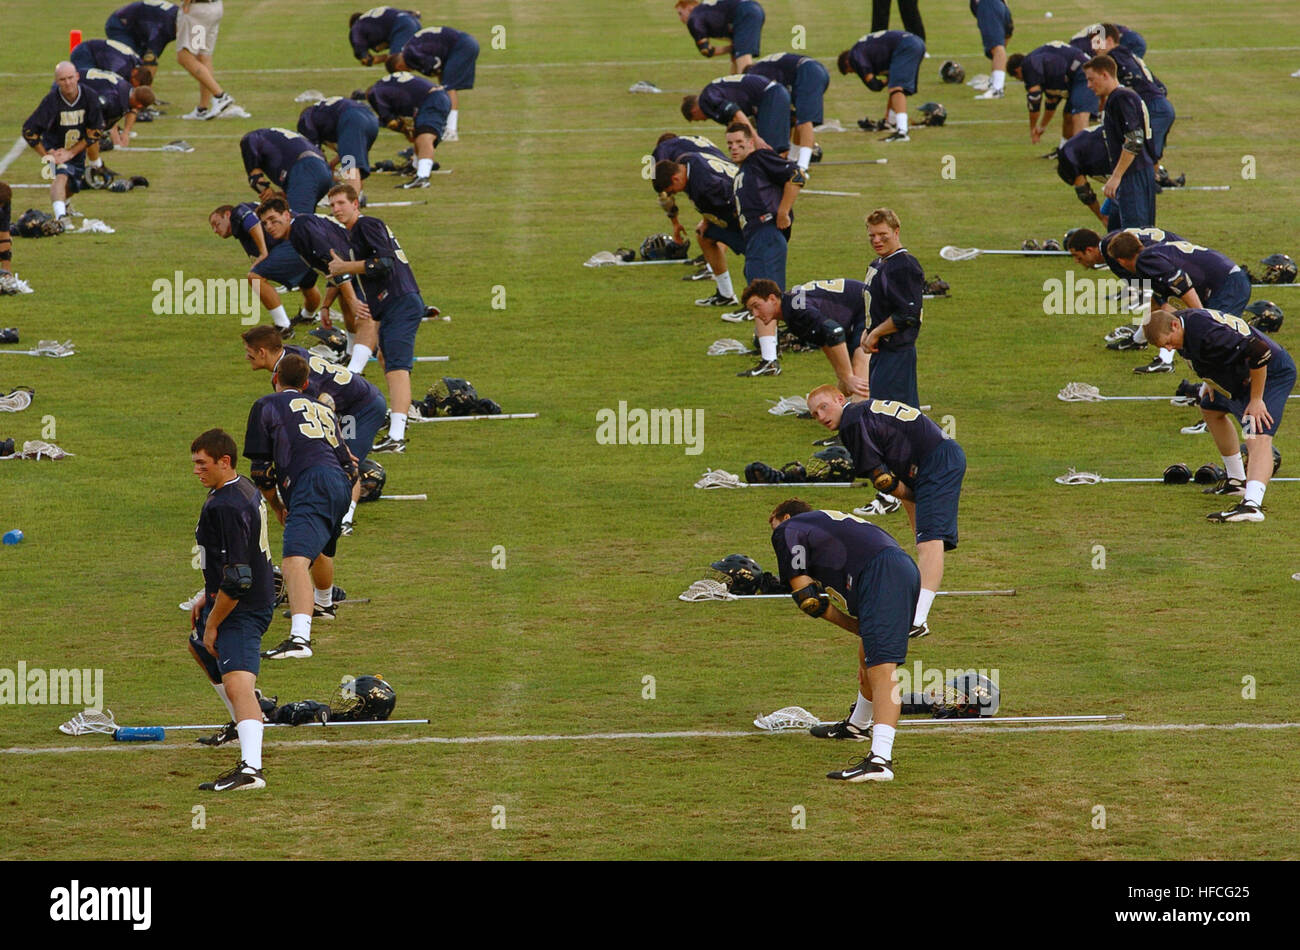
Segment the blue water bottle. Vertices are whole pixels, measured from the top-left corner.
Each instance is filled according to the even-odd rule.
[[[3,534],[3,545],[16,545],[24,540],[24,533],[19,529],[13,529]]]

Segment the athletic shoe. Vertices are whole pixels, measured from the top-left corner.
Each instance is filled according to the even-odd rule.
[[[290,318],[291,326],[310,324],[314,324],[319,321],[314,314],[306,313],[300,309],[300,311]]]
[[[778,360],[764,360],[760,359],[756,366],[750,369],[736,374],[740,377],[777,376],[781,374],[781,367]]]
[[[236,725],[232,720],[211,736],[197,739],[197,743],[209,746],[218,746],[223,745],[238,739],[238,734]]]
[[[354,526],[352,522],[348,521],[343,521],[340,526],[340,536],[351,536],[354,532]]]
[[[1129,335],[1116,338],[1107,343],[1107,349],[1115,351],[1125,351],[1145,349],[1148,345],[1146,342],[1140,343],[1136,341],[1131,333]]]
[[[818,163],[822,161],[823,157],[823,150],[820,144],[814,143],[810,157],[810,163]]]
[[[693,273],[685,276],[680,279],[683,281],[696,281],[714,278],[714,275],[710,267],[706,264]]]
[[[1118,326],[1104,336],[1105,341],[1109,343],[1133,337],[1136,329],[1133,325],[1128,324]]]
[[[1225,475],[1212,487],[1203,489],[1202,493],[1206,494],[1224,496],[1245,496],[1245,481]]]
[[[211,106],[203,118],[208,119],[216,118],[234,104],[233,98],[227,93],[223,92],[221,95],[214,99]]]
[[[399,440],[387,435],[374,444],[371,451],[373,453],[401,453],[405,452],[408,440],[405,438]]]
[[[64,231],[70,231],[75,230],[75,226],[72,217],[66,214],[57,219],[57,222]]]
[[[332,620],[336,619],[336,606],[322,607],[313,603],[313,620]],[[292,613],[289,609],[282,613],[283,618],[291,619]]]
[[[212,791],[249,790],[265,788],[266,784],[263,771],[259,769],[253,769],[241,759],[235,767],[219,776],[215,781],[200,784],[199,789]]]
[[[881,140],[882,142],[889,143],[910,142],[910,138],[907,133],[895,131],[894,133]]]
[[[1002,99],[1005,95],[1005,89],[994,89],[990,87],[988,90],[974,97],[977,100]]]
[[[314,654],[308,641],[304,639],[289,637],[270,650],[264,651],[259,655],[264,659],[309,658]]]
[[[884,127],[882,123],[869,117],[866,117],[857,121],[859,128],[867,132],[883,131]]]
[[[1051,160],[1056,160],[1059,156],[1059,146],[1053,148],[1050,152],[1041,156],[1042,159]]]
[[[1201,434],[1207,432],[1207,425],[1205,421],[1201,420],[1193,425],[1183,427],[1179,430],[1183,434]]]
[[[858,741],[870,741],[873,727],[869,724],[864,730],[853,724],[849,718],[832,724],[821,724],[811,727],[809,731],[812,736],[817,738],[828,739]]]
[[[432,185],[428,177],[417,177],[397,187],[404,190],[415,189],[428,188]]]
[[[1265,518],[1260,506],[1243,500],[1230,509],[1220,512],[1214,512],[1207,515],[1207,520],[1218,523],[1239,522],[1262,522]]]
[[[743,309],[737,311],[724,313],[720,315],[721,319],[728,322],[737,323],[753,320],[753,316],[748,309]]]
[[[711,307],[734,307],[739,306],[739,301],[733,296],[725,296],[716,291],[710,297],[695,299],[696,306]]]
[[[202,107],[197,107],[189,113],[180,116],[183,119],[198,120],[204,120],[208,118],[208,114],[210,110]]]
[[[1150,363],[1140,366],[1134,368],[1133,373],[1138,374],[1172,373],[1174,368],[1172,362],[1166,364],[1157,355]]]
[[[929,635],[930,631],[928,626],[928,622],[917,625],[913,625],[910,629],[908,635],[909,639],[918,639]]]
[[[286,340],[291,339],[294,335],[294,329],[292,325],[288,326],[282,327],[277,327],[280,333],[282,340]]]
[[[890,781],[895,777],[892,768],[892,760],[886,760],[877,755],[872,754],[846,769],[828,773],[827,778],[834,780],[842,780],[855,783],[866,781]]]
[[[836,445],[842,445],[842,441],[838,435],[833,435],[822,439],[816,440],[812,444],[816,447],[826,447]]]
[[[878,493],[872,502],[867,505],[854,509],[853,514],[867,517],[888,515],[897,511],[901,508],[901,501],[894,497]]]
[[[439,144],[449,142],[459,142],[458,130],[448,130],[443,133],[439,141]]]

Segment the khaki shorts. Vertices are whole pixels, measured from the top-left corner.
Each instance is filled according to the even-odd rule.
[[[214,50],[223,13],[223,0],[215,0],[215,2],[192,2],[188,13],[184,12],[183,8],[177,11],[177,50],[186,49],[195,54],[211,54]]]

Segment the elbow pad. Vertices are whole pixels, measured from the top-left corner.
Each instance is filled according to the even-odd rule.
[[[846,337],[844,328],[838,324],[829,322],[822,325],[820,335],[820,345],[823,347],[832,347],[841,344],[846,344]]]
[[[806,184],[808,179],[806,171],[796,166],[794,171],[789,180],[802,188]]]
[[[1090,184],[1085,181],[1084,184],[1075,186],[1075,191],[1077,196],[1081,203],[1090,206],[1095,203],[1097,199],[1095,192]]]
[[[24,139],[30,147],[35,147],[41,143],[41,136],[39,132],[33,129],[25,128],[21,131]]]
[[[829,597],[820,586],[814,583],[792,593],[793,600],[800,609],[811,617],[819,617],[825,614],[830,605]]]
[[[269,460],[254,460],[251,465],[250,474],[251,479],[258,488],[265,491],[274,490],[277,486],[273,463]]]
[[[1144,131],[1140,130],[1125,131],[1123,148],[1128,151],[1136,155],[1140,155],[1144,148],[1146,139]]]
[[[1246,346],[1247,364],[1250,369],[1259,369],[1267,366],[1272,356],[1272,352],[1262,338],[1254,335]]]
[[[899,484],[899,480],[896,475],[882,466],[875,469],[869,475],[876,490],[885,494],[892,494]]]
[[[365,272],[368,276],[383,275],[389,273],[392,269],[393,258],[384,257],[376,257],[365,260]]]
[[[253,578],[251,567],[246,564],[232,564],[224,566],[221,583],[219,589],[232,598],[237,600],[249,592],[253,585]]]
[[[262,171],[248,174],[248,181],[251,188],[259,194],[263,191],[271,187],[271,183]]]

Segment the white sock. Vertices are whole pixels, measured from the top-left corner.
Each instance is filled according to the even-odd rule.
[[[1166,364],[1172,364],[1175,351],[1170,348],[1161,348],[1159,351],[1159,356],[1162,362]]]
[[[97,169],[103,167],[103,162],[102,158],[99,158],[88,162],[89,166]]]
[[[240,743],[241,757],[248,766],[257,770],[262,769],[262,744],[264,724],[260,719],[247,719],[238,721],[236,725]]]
[[[1061,137],[1058,142],[1058,149],[1065,146],[1067,143],[1067,138]]]
[[[807,171],[810,163],[812,153],[812,149],[808,147],[798,146],[797,151],[796,165],[802,170]]]
[[[886,122],[896,122],[897,114],[893,109],[888,109],[887,112]]]
[[[916,611],[913,623],[914,626],[921,625],[927,621],[929,611],[936,596],[937,592],[922,588],[919,595]]]
[[[426,178],[432,173],[433,159],[422,158],[417,160],[417,177]]]
[[[731,278],[730,272],[726,271],[720,275],[714,275],[718,293],[725,297],[730,299],[735,297],[734,289]]]
[[[270,311],[270,315],[275,326],[283,328],[290,325],[289,319],[283,305],[279,305]]]
[[[1232,456],[1221,456],[1227,475],[1232,478],[1242,481],[1246,479],[1246,474],[1244,464],[1240,454],[1238,453]]]
[[[57,200],[53,202],[53,212],[56,219],[64,217],[66,214],[66,202]]]
[[[897,131],[902,134],[907,134],[909,127],[909,120],[906,112],[901,112],[896,114],[896,121]]]
[[[224,683],[212,684],[215,691],[226,707],[230,714],[231,719],[235,720],[235,712],[232,704],[228,697]]]
[[[1266,488],[1265,483],[1254,480],[1246,481],[1244,501],[1257,506],[1262,506],[1262,502],[1265,494]]]
[[[872,723],[873,707],[872,701],[865,699],[859,691],[858,697],[850,717],[851,724],[863,730]]]
[[[312,319],[313,315],[304,307],[300,307],[298,317],[304,319]]]
[[[777,338],[774,334],[773,336],[760,336],[758,340],[761,357],[764,361],[772,361],[776,360],[778,355]]]
[[[1004,87],[1006,74],[1004,70],[993,70],[991,76],[991,88],[995,90],[1002,90]]]
[[[354,518],[357,502],[351,502],[348,510],[343,519],[344,524],[345,523],[351,524]]]
[[[458,109],[451,109],[448,114],[445,127],[445,133],[454,133],[457,131],[458,119]]]
[[[372,352],[370,348],[357,342],[352,349],[351,358],[347,367],[350,372],[355,373],[362,373],[368,362]]]
[[[291,629],[290,634],[291,638],[300,639],[310,642],[311,632],[311,622],[312,618],[311,614],[298,614],[294,613],[291,618]]]
[[[873,727],[873,734],[871,746],[871,754],[887,760],[892,760],[892,748],[897,727],[876,723]]]
[[[396,440],[400,440],[404,438],[408,416],[404,413],[392,411],[390,417],[389,433],[390,437]]]
[[[316,606],[324,608],[332,606],[333,601],[332,596],[333,586],[325,589],[314,589],[314,602]]]

